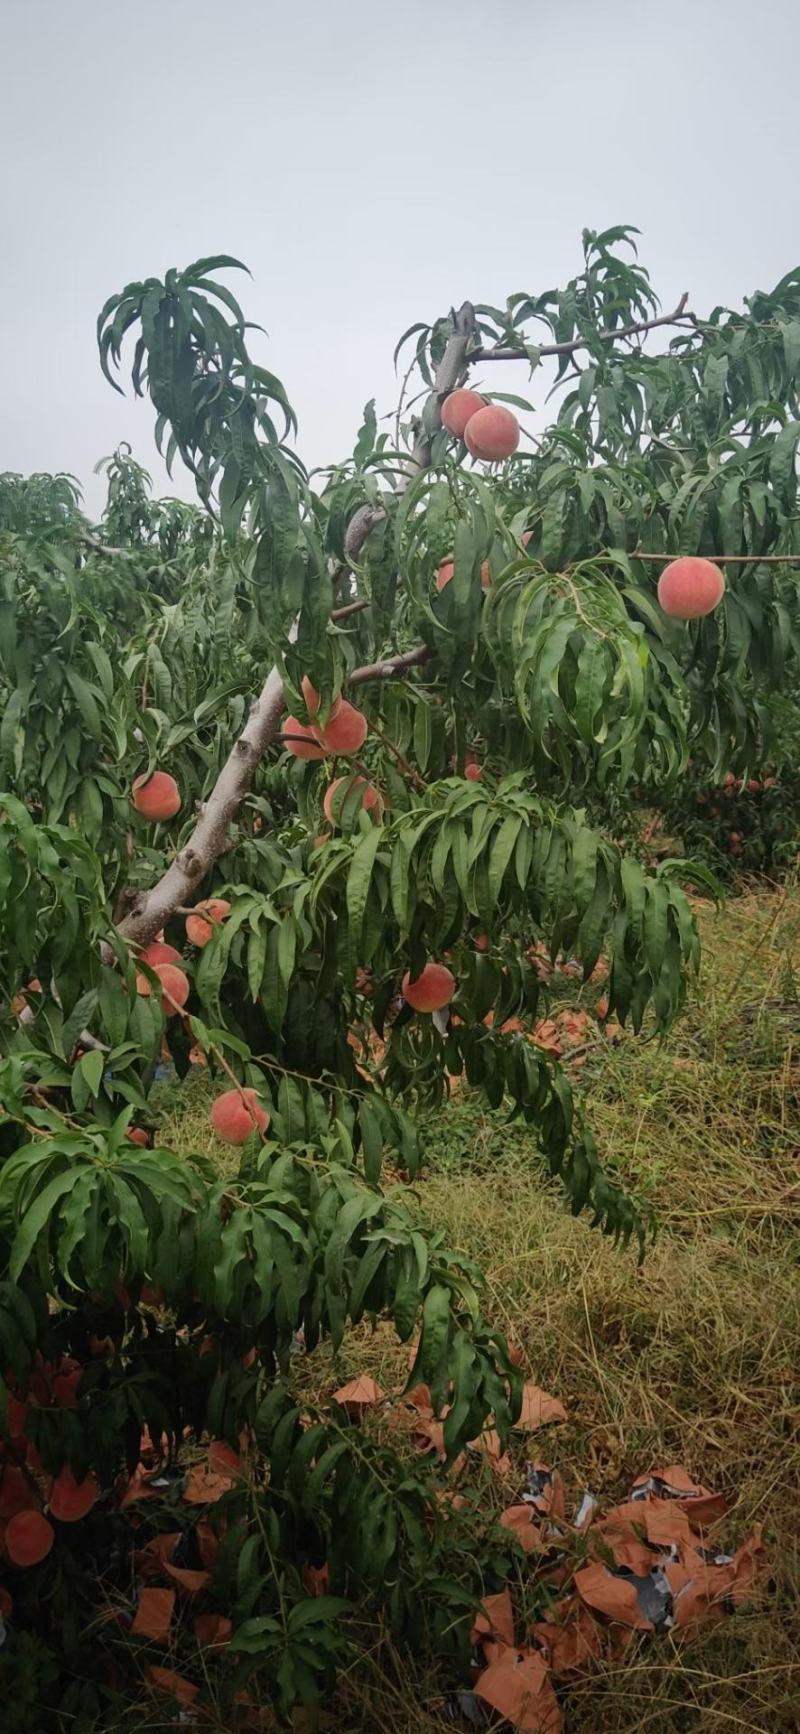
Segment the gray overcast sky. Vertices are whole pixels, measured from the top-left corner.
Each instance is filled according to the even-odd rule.
[[[464,298],[502,302],[511,290],[550,288],[580,267],[580,229],[630,221],[643,229],[641,251],[665,308],[687,287],[698,311],[772,284],[800,258],[800,130],[796,101],[800,16],[798,0],[604,0],[401,0],[226,0],[0,0],[2,226],[0,470],[69,469],[82,480],[89,509],[98,513],[105,493],[92,465],[124,438],[166,488],[153,446],[153,411],[111,392],[97,366],[93,323],[104,298],[127,282],[220,250],[242,258],[254,274],[237,285],[247,313],[269,329],[263,359],[283,380],[300,418],[299,450],[310,465],[350,452],[362,405],[375,394],[380,412],[395,401],[391,353],[400,331]],[[192,494],[185,474],[169,491]]]

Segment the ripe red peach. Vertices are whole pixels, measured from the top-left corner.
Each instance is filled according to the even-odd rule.
[[[682,557],[673,561],[664,568],[658,581],[657,593],[660,606],[669,617],[682,620],[697,619],[710,613],[721,603],[725,590],[725,577],[720,567],[707,559],[695,557]]]
[[[210,1121],[217,1135],[224,1141],[233,1145],[243,1145],[255,1130],[262,1134],[270,1125],[270,1116],[260,1104],[257,1091],[253,1088],[246,1088],[240,1091],[236,1088],[225,1092],[213,1102],[210,1113]]]
[[[301,688],[309,716],[313,718],[317,715],[320,705],[320,695],[307,675],[302,677]],[[332,704],[328,720],[330,721],[337,715],[343,701],[338,697]]]
[[[155,771],[149,778],[146,774],[136,778],[132,786],[132,802],[135,809],[140,815],[152,821],[162,821],[174,817],[181,808],[182,800],[178,784],[172,776],[162,771]]]
[[[89,1473],[79,1483],[70,1467],[65,1467],[52,1482],[48,1499],[49,1512],[58,1520],[64,1522],[73,1522],[81,1520],[93,1507],[99,1497],[100,1489],[93,1475]]]
[[[329,785],[324,798],[323,805],[325,816],[330,824],[339,824],[343,809],[356,806],[358,795],[361,795],[360,806],[366,810],[381,810],[383,803],[378,790],[363,778],[349,776],[336,779]]]
[[[311,727],[303,723],[297,718],[289,716],[282,726],[283,746],[291,755],[303,760],[320,761],[325,757],[325,752]]]
[[[182,970],[173,964],[157,965],[154,972],[161,983],[163,990],[161,1005],[164,1015],[168,1017],[176,1014],[185,1004],[189,996],[190,986],[188,979]]]
[[[368,731],[367,717],[347,701],[342,701],[334,717],[322,728],[315,728],[314,735],[326,753],[337,753],[348,754],[358,751],[365,741]]]
[[[221,924],[230,912],[231,905],[227,900],[220,898],[211,898],[200,901],[195,907],[195,912],[186,918],[186,929],[187,937],[191,943],[200,948],[205,947],[211,939],[217,925]]]
[[[466,388],[459,388],[450,393],[445,399],[441,411],[442,424],[446,431],[459,439],[463,438],[466,427],[471,417],[486,406],[486,400],[474,390]]]
[[[437,571],[435,582],[437,591],[441,593],[453,578],[454,570],[454,563],[451,559],[441,563]],[[490,587],[491,579],[488,561],[483,561],[480,570],[481,587],[486,590]]]
[[[181,954],[176,948],[161,940],[155,939],[140,954],[141,960],[148,964],[153,969],[158,965],[167,963],[180,964],[181,960]]]
[[[518,448],[520,437],[520,430],[518,420],[509,409],[500,405],[486,405],[470,418],[466,426],[464,437],[468,449],[472,456],[484,461],[499,461],[512,455]]]
[[[412,981],[409,972],[404,975],[401,986],[403,996],[408,1004],[418,1011],[431,1012],[442,1009],[450,1003],[456,990],[456,982],[452,973],[446,966],[432,962],[426,964],[420,974]]]
[[[19,1567],[30,1567],[39,1563],[50,1553],[55,1538],[53,1527],[39,1511],[31,1509],[18,1512],[9,1521],[5,1530],[4,1545],[9,1561]]]

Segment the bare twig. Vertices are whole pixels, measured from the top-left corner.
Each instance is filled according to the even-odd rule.
[[[608,1037],[600,1035],[579,1045],[572,1049],[565,1050],[560,1057],[563,1064],[566,1065],[573,1060],[600,1046],[608,1046]]]
[[[80,1034],[78,1042],[75,1046],[105,1053],[111,1052],[110,1046],[106,1044],[91,1034],[87,1029],[83,1029]]]
[[[404,774],[415,787],[422,793],[426,792],[427,785],[424,779],[420,774],[406,759],[400,750],[385,731],[371,718],[370,723],[370,732],[376,735],[385,747],[393,756]]]
[[[349,617],[365,610],[369,605],[367,599],[358,599],[333,610],[330,616],[331,622],[337,623]]]
[[[411,376],[417,364],[417,357],[416,352],[403,378],[401,386],[395,420],[395,448],[400,449],[401,427],[401,417],[406,393]]]
[[[276,741],[283,745],[290,743],[301,743],[307,745],[309,744],[309,738],[308,734],[298,734],[283,727],[275,737]],[[319,755],[322,756],[322,750]]]
[[[346,685],[351,686],[376,681],[391,680],[402,674],[409,668],[422,665],[433,657],[434,651],[430,646],[420,645],[410,650],[352,671],[347,678]]]
[[[769,555],[749,554],[745,555],[713,554],[698,556],[684,556],[671,552],[655,553],[635,550],[626,557],[633,560],[657,562],[661,564],[680,558],[702,558],[718,564],[800,564],[800,554],[773,554]]]
[[[257,1120],[246,1090],[235,1074],[221,1049],[210,1039],[207,1044],[197,1043],[204,1053],[212,1054],[233,1085],[249,1115],[254,1130],[259,1130]],[[191,1028],[191,1015],[184,1012],[183,1007],[162,983],[162,1000],[166,1000],[170,1006],[172,1014],[178,1016],[184,1027],[189,1029],[189,1034],[194,1038],[194,1033]],[[186,913],[196,913],[193,909]]]
[[[81,1133],[86,1133],[87,1127],[56,1106],[50,1099],[46,1088],[39,1088],[33,1085],[28,1085],[28,1092],[30,1096],[40,1107],[54,1115],[69,1127]]]
[[[98,539],[89,533],[83,532],[80,537],[81,541],[95,552],[105,556],[128,559],[134,559],[138,557],[135,551],[104,544]]]
[[[602,342],[612,342],[647,332],[658,327],[685,321],[695,325],[695,316],[686,310],[688,291],[682,295],[676,307],[671,313],[615,329],[608,329],[595,334],[595,340]],[[525,348],[498,345],[492,348],[473,351],[469,357],[469,364],[494,360],[527,360]],[[540,357],[574,354],[578,350],[589,346],[590,338],[582,336],[575,339],[560,343],[536,346]]]

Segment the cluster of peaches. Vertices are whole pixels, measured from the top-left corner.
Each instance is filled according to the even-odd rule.
[[[256,1089],[237,1086],[217,1097],[210,1111],[211,1125],[218,1136],[231,1145],[243,1145],[254,1130],[263,1136],[271,1119],[260,1102]],[[304,738],[300,743],[300,756],[325,756],[326,751],[355,751],[367,734],[367,718],[340,699],[334,705],[324,728],[308,729],[294,719],[287,721],[285,733],[288,737],[296,728],[314,740],[314,752],[309,752]],[[161,985],[164,1016],[179,1014],[189,998],[190,982],[181,965],[182,955],[160,935],[141,951],[139,958]],[[418,1011],[431,1012],[447,1006],[456,989],[455,978],[445,966],[429,962],[412,982],[408,973],[403,977],[402,992],[408,1004]],[[181,795],[174,778],[158,770],[149,777],[134,782],[132,797],[135,810],[150,821],[172,818],[181,807]],[[186,918],[187,940],[200,949],[210,942],[216,926],[225,920],[231,909],[228,901],[219,897],[200,901]],[[316,716],[319,706],[318,694],[305,676],[302,689],[310,715]],[[333,822],[335,797],[340,784],[353,782],[345,777],[331,784],[325,798],[325,815]],[[136,976],[137,991],[146,997],[153,991],[150,976],[140,969]],[[377,790],[367,783],[362,804],[368,809],[381,801]],[[144,1144],[149,1141],[145,1131],[135,1127],[128,1135],[135,1142]],[[344,723],[337,733],[337,725],[344,712]],[[343,741],[356,743],[348,748]]]
[[[324,721],[320,721],[321,699],[308,675],[300,683],[308,721],[289,715],[282,730],[283,746],[295,758],[314,761],[359,753],[370,728],[365,714],[340,696],[334,700]],[[515,453],[521,433],[516,417],[505,407],[489,403],[476,391],[461,387],[447,396],[442,407],[442,425],[452,436],[463,440],[470,455],[484,461],[500,461]],[[680,621],[701,618],[720,604],[726,587],[720,565],[700,557],[678,557],[664,568],[658,582],[658,600],[665,614]],[[211,1122],[219,1136],[234,1144],[244,1143],[254,1129],[263,1134],[270,1121],[254,1090],[237,1086],[216,1100],[211,1111]],[[181,968],[181,955],[160,937],[144,950],[140,957],[162,984],[162,1008],[167,1016],[180,1012],[189,997],[189,979]],[[165,821],[177,816],[183,802],[176,780],[161,769],[135,779],[131,796],[135,810],[148,821]],[[444,965],[430,961],[413,982],[407,973],[401,986],[406,1002],[416,1010],[427,1013],[443,1009],[455,995],[456,980]],[[379,818],[385,804],[379,790],[363,776],[353,774],[330,781],[322,804],[328,824],[339,822],[344,805],[359,805]],[[206,945],[231,908],[224,899],[212,898],[200,903],[186,919],[187,939],[197,947]],[[453,578],[453,560],[442,561],[436,575],[436,589],[441,592]],[[470,755],[464,772],[472,781],[480,777],[480,764]],[[146,996],[152,991],[150,977],[138,971],[137,990]],[[490,581],[488,562],[481,569],[481,583],[486,589]]]
[[[26,1437],[25,1424],[31,1409],[72,1407],[83,1369],[78,1361],[64,1355],[55,1366],[40,1359],[31,1377],[27,1397],[21,1397],[12,1389],[8,1390],[5,1429],[7,1443],[0,1448],[0,1548],[5,1558],[16,1567],[32,1567],[48,1556],[55,1538],[54,1522],[78,1522],[92,1509],[101,1492],[93,1475],[88,1474],[79,1482],[67,1466],[55,1478],[47,1474],[36,1446]],[[11,1613],[9,1593],[0,1589],[0,1615]]]

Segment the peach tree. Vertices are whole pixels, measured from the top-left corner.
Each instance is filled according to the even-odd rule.
[[[646,1235],[638,1205],[606,1169],[566,1073],[531,1033],[547,1002],[546,957],[607,969],[607,1006],[620,1022],[662,1030],[678,1012],[699,948],[686,888],[701,871],[672,860],[649,872],[590,818],[603,799],[676,785],[691,757],[741,777],[765,750],[765,696],[795,680],[800,272],[735,311],[661,313],[626,229],[584,235],[584,268],[562,291],[512,294],[503,308],[470,304],[404,334],[401,405],[385,427],[368,404],[351,458],[309,477],[293,446],[294,416],[282,382],[253,358],[250,325],[220,272],[240,267],[225,255],[125,287],[97,321],[101,368],[117,390],[129,341],[132,389],[153,402],[159,450],[192,471],[201,505],[151,500],[146,474],[124,447],[106,462],[109,504],[99,527],[86,522],[72,477],[0,477],[0,1104],[0,1512],[8,1667],[34,1643],[45,1716],[107,1715],[121,1684],[118,1648],[86,1638],[101,1597],[134,1614],[132,1550],[169,1533],[171,1569],[202,1572],[209,1613],[232,1621],[228,1703],[255,1677],[286,1714],[298,1698],[312,1705],[349,1639],[339,1616],[358,1606],[388,1620],[396,1641],[456,1658],[478,1597],[499,1583],[512,1547],[437,1499],[437,1471],[419,1471],[303,1395],[294,1350],[341,1342],[360,1321],[386,1321],[412,1350],[409,1386],[429,1385],[447,1464],[490,1422],[505,1440],[519,1415],[521,1372],[483,1305],[480,1276],[434,1232],[421,1232],[402,1190],[420,1171],[417,1116],[442,1107],[455,1077],[530,1126],[571,1207],[623,1242]],[[212,1083],[211,1124],[238,1154],[221,1170],[166,1147],[153,1088],[165,1061],[183,1077],[200,1058]],[[526,402],[493,389],[503,361],[554,374],[558,416],[534,441],[519,442]],[[212,1440],[206,1503],[186,1502],[187,1463]],[[191,1677],[193,1625],[182,1619],[171,1636]]]

